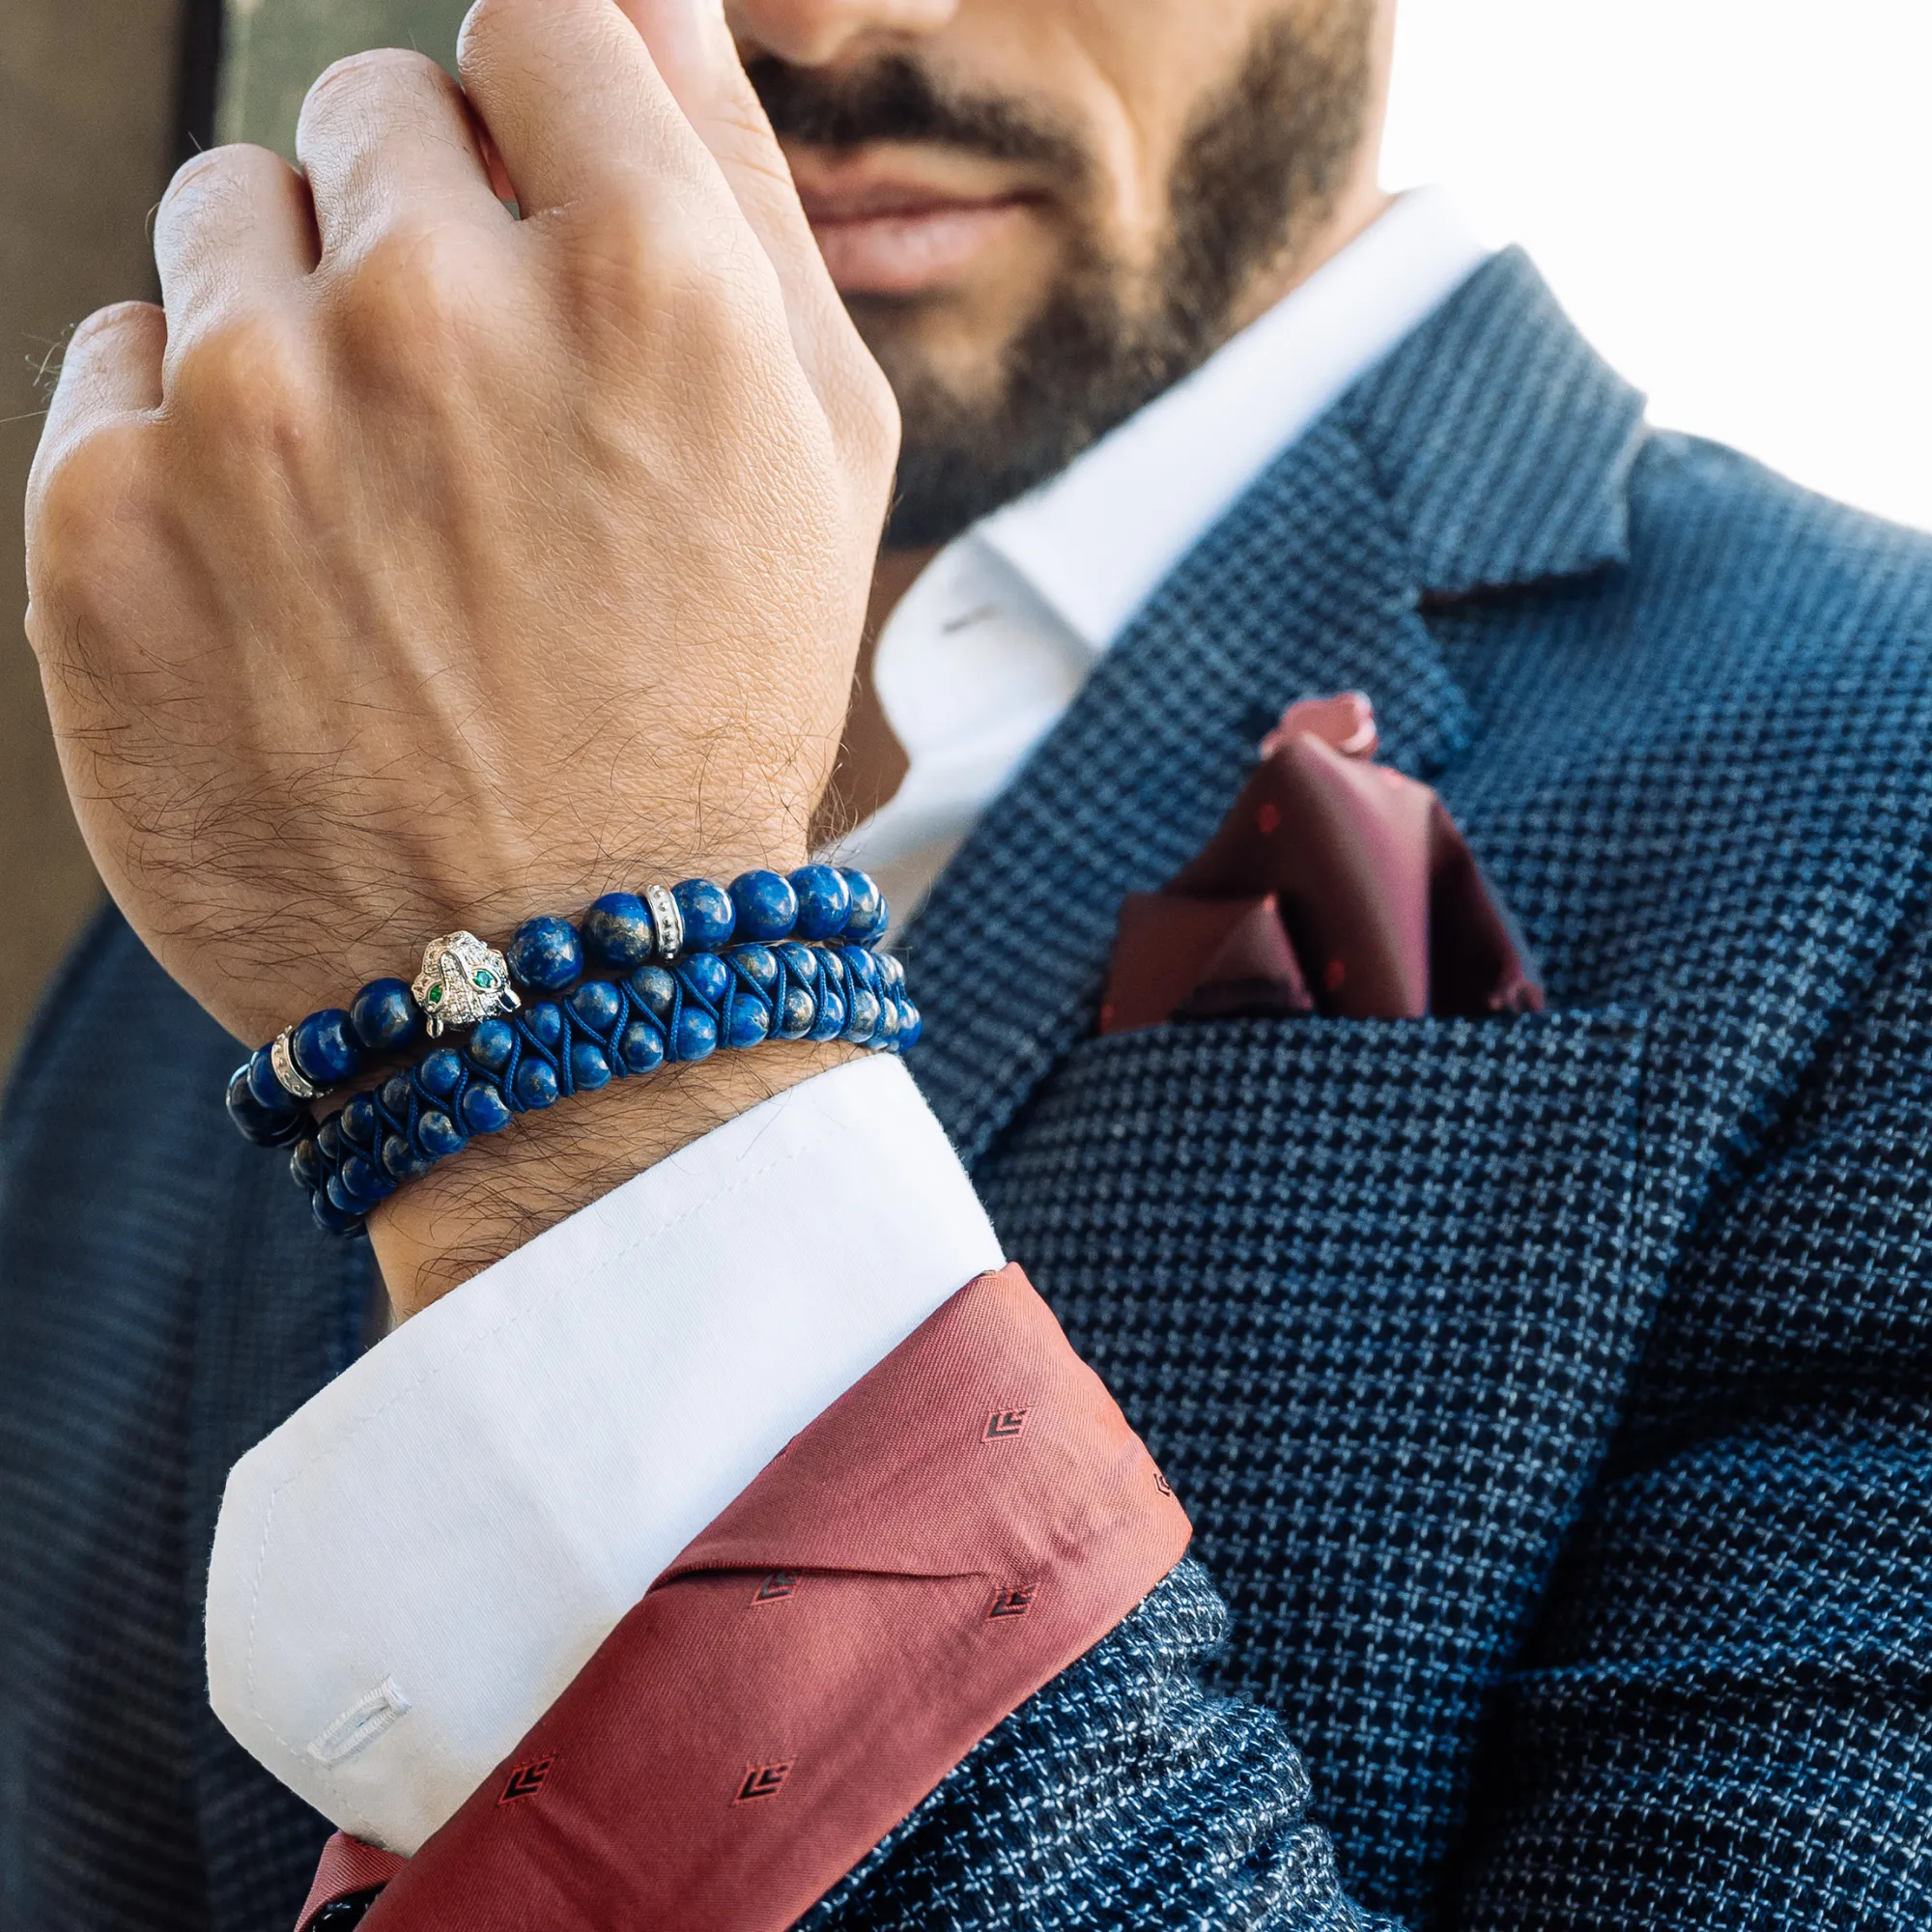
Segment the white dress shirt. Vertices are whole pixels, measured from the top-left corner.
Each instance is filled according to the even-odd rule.
[[[969,1180],[903,1066],[883,1058],[838,1068],[761,1104],[549,1232],[397,1329],[240,1462],[227,1483],[207,1597],[211,1698],[223,1722],[278,1776],[345,1831],[406,1855],[440,1826],[551,1703],[667,1564],[795,1434],[874,1366],[957,1289],[1005,1259]],[[1093,446],[1056,479],[982,522],[940,554],[904,598],[880,639],[875,674],[882,705],[910,760],[901,791],[835,854],[874,872],[903,917],[1172,567],[1321,412],[1442,301],[1485,257],[1443,196],[1425,189],[1401,198],[1362,236],[1194,373]]]

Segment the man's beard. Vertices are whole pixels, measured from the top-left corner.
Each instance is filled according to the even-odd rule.
[[[1168,179],[1168,227],[1151,275],[1112,258],[1091,221],[1074,230],[1065,266],[1040,308],[1009,340],[992,393],[962,397],[927,367],[900,322],[920,298],[853,297],[848,305],[896,392],[905,431],[887,543],[911,548],[940,544],[1063,469],[1091,443],[1199,365],[1233,333],[1239,305],[1264,269],[1292,265],[1335,208],[1365,137],[1372,74],[1373,0],[1322,0],[1269,18],[1259,31],[1234,81],[1197,108]],[[834,76],[761,57],[750,73],[780,135],[836,148],[887,140],[940,143],[996,158],[1044,164],[1068,187],[1067,206],[1089,206],[1094,165],[1074,133],[1019,101],[945,94],[914,59],[893,55],[854,75]]]

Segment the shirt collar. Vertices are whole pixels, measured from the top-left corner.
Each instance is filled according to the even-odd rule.
[[[1197,369],[1090,447],[1056,477],[983,520],[961,541],[993,549],[1092,649],[1106,647],[1158,585],[1280,452],[1448,297],[1489,256],[1442,191],[1424,187],[1402,195],[1361,235]]]

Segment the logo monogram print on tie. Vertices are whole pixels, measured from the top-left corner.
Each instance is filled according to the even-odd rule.
[[[800,1574],[778,1571],[766,1577],[752,1600],[754,1605],[782,1601],[792,1596],[799,1587]]]
[[[497,1800],[498,1805],[505,1805],[537,1793],[542,1787],[555,1760],[554,1754],[515,1767]]]
[[[1032,1606],[1038,1588],[1038,1584],[1025,1584],[1005,1589],[996,1596],[987,1615],[988,1621],[1024,1616]]]
[[[1153,1470],[1153,1480],[1155,1488],[1162,1495],[1172,1497],[1174,1493],[1171,1486],[1162,1471],[1156,1465]]]
[[[732,1802],[734,1805],[771,1798],[781,1790],[792,1767],[793,1761],[782,1761],[760,1766],[748,1764],[744,1777]]]
[[[1015,1438],[1023,1433],[1030,1410],[1029,1406],[994,1411],[987,1421],[982,1439],[988,1441]]]

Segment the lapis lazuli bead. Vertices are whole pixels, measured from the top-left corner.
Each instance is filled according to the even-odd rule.
[[[718,1043],[718,1029],[716,1021],[709,1012],[695,1007],[687,1007],[679,1016],[675,1038],[675,1058],[681,1062],[692,1062],[706,1059],[715,1051]]]
[[[357,1211],[364,1211],[391,1191],[383,1175],[362,1153],[356,1152],[346,1156],[338,1172],[345,1207]]]
[[[817,1015],[808,1037],[814,1041],[822,1042],[838,1038],[843,1031],[846,1019],[846,1004],[842,993],[829,980],[820,987],[817,997]]]
[[[382,1151],[383,1168],[393,1180],[400,1182],[418,1178],[430,1170],[433,1161],[416,1151],[407,1135],[391,1134],[385,1138]]]
[[[730,1000],[728,1017],[724,1036],[724,1044],[734,1050],[743,1050],[758,1045],[769,1036],[771,1025],[771,1011],[762,1001],[740,992]]]
[[[729,889],[735,916],[734,932],[739,939],[758,943],[774,943],[791,935],[798,917],[798,897],[786,877],[767,869],[753,869],[738,876]]]
[[[339,1116],[340,1129],[344,1140],[351,1148],[368,1151],[374,1151],[381,1129],[373,1103],[366,1094],[357,1094],[345,1105]]]
[[[326,1233],[339,1236],[360,1234],[363,1230],[361,1217],[355,1213],[343,1211],[337,1208],[323,1189],[319,1187],[312,1191],[310,1201],[312,1214],[318,1226]]]
[[[630,970],[650,960],[656,945],[655,925],[647,906],[639,895],[621,892],[605,895],[592,904],[582,922],[582,938],[587,955],[611,967]]]
[[[245,1063],[231,1078],[226,1097],[227,1111],[238,1129],[252,1143],[266,1148],[286,1145],[307,1131],[309,1123],[307,1115],[290,1103],[279,1109],[264,1108],[254,1095],[249,1081],[249,1067]]]
[[[876,955],[864,947],[847,944],[838,949],[839,956],[852,981],[875,993],[879,990],[878,965]]]
[[[399,1121],[407,1119],[412,1094],[411,1080],[408,1072],[400,1071],[389,1076],[379,1090],[382,1103],[390,1115]]]
[[[560,1096],[560,1088],[554,1068],[542,1060],[532,1056],[525,1059],[518,1067],[515,1079],[515,1092],[518,1102],[526,1109],[542,1109],[554,1104]]]
[[[318,1127],[315,1136],[319,1152],[326,1166],[331,1167],[338,1161],[343,1151],[339,1123],[335,1116],[331,1115],[323,1121]]]
[[[313,1192],[323,1179],[323,1169],[318,1149],[312,1137],[305,1135],[296,1142],[290,1155],[290,1172],[294,1180],[307,1192]]]
[[[882,993],[898,997],[904,993],[905,981],[903,962],[896,954],[880,953],[873,955],[877,988]]]
[[[298,1070],[314,1085],[326,1089],[340,1085],[359,1071],[365,1056],[351,1028],[350,1014],[344,1009],[330,1009],[309,1014],[295,1030],[291,1042],[292,1056]]]
[[[679,882],[671,890],[684,923],[684,944],[687,951],[718,951],[732,938],[736,915],[731,896],[716,882],[699,877]]]
[[[923,1017],[915,1005],[908,1000],[899,1000],[899,1026],[896,1043],[902,1052],[917,1044],[923,1030]]]
[[[523,1016],[523,1023],[528,1035],[545,1048],[554,1051],[560,1047],[564,1035],[564,1022],[560,1009],[553,1002],[538,1002],[527,1008]]]
[[[387,978],[371,981],[358,992],[350,1009],[352,1030],[359,1044],[371,1055],[401,1054],[417,1040],[423,1023],[408,983],[399,979]]]
[[[659,1019],[668,1022],[676,1002],[677,984],[671,973],[662,966],[646,966],[633,973],[628,982],[631,990],[647,1011]]]
[[[810,1032],[817,1013],[816,1000],[808,988],[795,984],[787,987],[774,1022],[773,1033],[775,1037],[789,1040],[804,1038]]]
[[[819,975],[819,954],[810,946],[792,940],[775,949],[787,973],[808,985],[815,984]]]
[[[531,919],[519,927],[504,954],[514,980],[524,987],[546,992],[562,991],[580,977],[583,968],[583,949],[576,928],[567,920],[548,915]]]
[[[618,1039],[618,1050],[626,1067],[631,1073],[645,1074],[654,1071],[664,1063],[665,1045],[663,1033],[648,1021],[636,1019],[624,1028]]]
[[[463,1124],[473,1133],[494,1133],[505,1127],[512,1120],[512,1112],[497,1088],[487,1082],[479,1082],[469,1087],[464,1095],[460,1108]]]
[[[730,969],[717,953],[699,953],[682,960],[675,970],[689,991],[713,1006],[721,1005],[727,993],[731,982]]]
[[[249,1093],[261,1109],[273,1114],[292,1114],[301,1105],[283,1086],[274,1072],[270,1047],[263,1046],[255,1051],[241,1070]]]
[[[615,986],[607,981],[593,980],[580,987],[570,998],[569,1004],[575,1017],[590,1030],[605,1035],[624,1011],[623,996]]]
[[[798,909],[794,931],[798,939],[823,941],[838,938],[843,933],[851,906],[851,891],[844,873],[837,867],[813,863],[791,873],[789,881],[797,899]]]
[[[416,1138],[428,1154],[437,1159],[444,1158],[460,1151],[468,1138],[448,1113],[439,1109],[428,1109],[421,1114],[416,1124]]]
[[[499,1073],[508,1066],[517,1049],[517,1037],[512,1025],[498,1018],[482,1021],[474,1030],[467,1045],[468,1056],[473,1064],[489,1072]]]
[[[870,1039],[879,1020],[880,1003],[876,994],[863,986],[855,986],[850,997],[848,1018],[841,1037],[852,1043],[865,1044]]]
[[[775,989],[781,969],[777,952],[764,944],[733,945],[724,956],[736,973],[759,991],[768,994]]]
[[[604,1051],[593,1041],[577,1041],[570,1050],[570,1068],[573,1087],[580,1091],[593,1091],[607,1084],[612,1078],[612,1068]]]
[[[426,1056],[417,1068],[415,1077],[418,1086],[426,1094],[439,1099],[448,1099],[458,1091],[465,1078],[462,1057],[454,1048],[440,1047]],[[472,1036],[471,1048],[473,1052],[474,1040]]]
[[[883,935],[889,925],[889,910],[885,899],[875,882],[865,872],[851,868],[841,868],[850,893],[850,903],[844,926],[843,937],[855,945],[869,945]]]
[[[255,1064],[262,1056],[255,1052],[228,1076],[228,1117],[251,1141],[255,1136],[255,1126],[294,1118],[297,1103],[285,1094],[265,1104],[255,1092]]]

